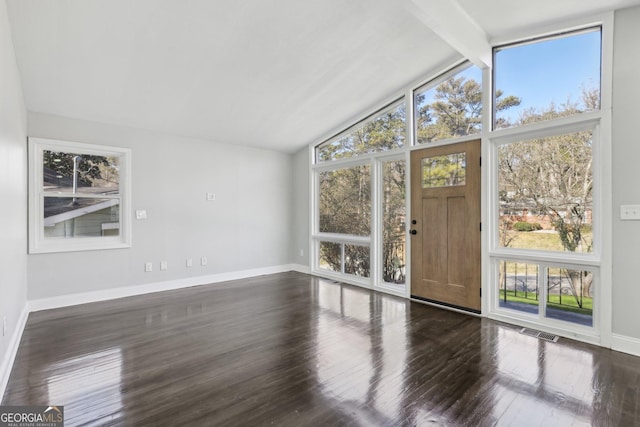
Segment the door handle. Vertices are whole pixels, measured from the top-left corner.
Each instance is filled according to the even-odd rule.
[[[410,230],[410,234],[415,235],[417,234],[417,231],[415,230]]]

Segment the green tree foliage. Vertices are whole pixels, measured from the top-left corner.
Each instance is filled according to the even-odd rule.
[[[371,236],[371,174],[368,166],[357,166],[321,172],[319,182],[319,232],[364,236]],[[463,77],[453,77],[437,86],[434,102],[425,105],[425,94],[417,95],[418,139],[422,142],[476,133],[481,130],[481,108],[482,94],[481,85],[473,79],[468,80]],[[405,188],[406,170],[404,161],[391,161],[384,164],[383,177],[383,277],[386,282],[404,282],[406,222],[405,202],[406,198]],[[404,103],[381,114],[340,138],[318,148],[317,157],[320,162],[349,158],[363,154],[385,151],[403,147],[406,139],[406,113]],[[368,276],[370,272],[365,272],[369,267],[368,256],[369,248],[357,247],[345,252],[345,272],[361,276]],[[342,271],[342,244],[323,242],[320,247],[321,264],[334,271]],[[520,100],[512,96],[503,98],[500,92],[499,109],[503,110],[519,104]],[[455,179],[460,179],[459,162],[454,162],[447,167],[458,171]]]
[[[62,182],[66,185],[72,182],[74,173],[74,158],[78,157],[77,166],[77,178],[79,186],[92,187],[102,187],[117,186],[119,180],[119,176],[117,166],[117,159],[108,157],[92,155],[82,155],[64,152],[57,152],[46,150],[43,153],[43,165],[45,170],[49,170],[56,174],[57,182]]]
[[[320,162],[353,157],[358,155],[389,150],[403,147],[405,143],[406,125],[405,105],[402,103],[396,108],[389,110],[339,139],[323,145],[318,148],[318,159]]]
[[[526,208],[550,217],[564,250],[570,252],[592,252],[593,248],[591,233],[584,233],[590,229],[593,205],[592,142],[592,134],[589,130],[571,133],[503,145],[499,147],[499,174],[500,196],[503,209],[507,211],[516,211]],[[522,125],[574,115],[598,107],[599,93],[596,89],[584,90],[580,102],[568,102],[559,106],[552,104],[542,111],[527,110],[521,114],[518,124]],[[568,270],[564,273],[571,279],[573,295],[577,298],[591,295],[592,276],[590,272]]]
[[[406,252],[405,242],[406,238],[405,224],[406,218],[406,191],[405,187],[406,169],[404,160],[385,162],[383,166],[383,204],[382,208],[383,222],[383,281],[390,283],[404,283],[405,278]]]
[[[371,174],[369,165],[359,166],[339,169],[320,173],[319,186],[319,232],[364,236],[371,235]],[[373,152],[386,151],[404,146],[406,135],[406,123],[405,108],[404,103],[397,107],[382,113],[354,131],[331,143],[318,148],[318,157],[320,161],[336,160]],[[385,281],[395,281],[404,280],[404,261],[404,247],[405,193],[404,162],[387,162],[395,166],[385,169],[385,218],[383,230],[384,240],[387,248],[384,254]],[[345,254],[345,273],[368,277],[370,265],[370,247],[351,246]],[[321,245],[320,258],[331,270],[341,271],[342,248],[340,244],[326,242]]]
[[[371,201],[371,177],[369,165],[354,166],[320,173],[319,186],[319,232],[364,236],[369,236],[371,228],[370,223]]]
[[[482,88],[480,83],[472,79],[467,79],[463,76],[457,77],[453,76],[435,87],[434,102],[425,104],[426,92],[416,94],[417,116],[416,114],[418,143],[426,143],[439,140],[479,133],[481,129],[482,113]],[[503,92],[499,90],[496,93],[496,110],[502,111],[520,104],[521,100],[514,96],[503,97]]]
[[[462,185],[465,183],[466,169],[466,159],[464,153],[457,153],[455,154],[445,155],[428,158],[423,160],[422,169],[422,182],[424,187],[438,187],[458,185]]]

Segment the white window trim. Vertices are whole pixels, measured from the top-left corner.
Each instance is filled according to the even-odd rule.
[[[499,313],[499,320],[510,319],[510,322],[537,329],[542,323],[546,329],[552,328],[555,333],[563,335],[570,335],[583,341],[598,343],[600,329],[601,299],[597,285],[594,291],[592,327],[572,323],[569,331],[566,322],[546,317],[546,310],[547,282],[547,278],[544,272],[549,268],[566,268],[583,270],[592,272],[596,285],[601,280],[598,267],[591,267],[583,265],[574,265],[560,261],[540,261],[532,260],[531,264],[537,264],[540,268],[538,276],[538,287],[541,291],[538,298],[540,302],[538,306],[539,312],[535,314],[528,313],[500,307],[498,299],[491,299],[492,310]],[[504,260],[518,262],[526,261],[519,257],[509,256],[492,258],[492,270],[498,275],[499,262]],[[499,290],[496,294],[499,298]]]
[[[350,163],[350,160],[366,158],[368,156],[373,156],[385,153],[393,153],[405,150],[407,146],[411,145],[412,141],[409,140],[409,134],[405,133],[405,139],[402,147],[382,152],[377,152],[358,154],[347,158],[321,161],[318,157],[318,149],[324,146],[341,139],[346,136],[364,127],[368,124],[372,122],[380,116],[388,112],[396,109],[403,104],[405,105],[405,125],[408,120],[408,104],[407,99],[404,95],[396,98],[381,108],[370,113],[363,119],[355,123],[331,137],[320,143],[311,145],[313,152],[313,164],[317,165],[340,164],[341,162]]]
[[[595,221],[593,225],[593,232],[595,244],[593,253],[584,253],[558,252],[539,250],[501,247],[498,243],[498,219],[499,215],[497,187],[498,183],[498,148],[503,145],[524,141],[582,131],[593,131],[593,145],[592,149],[594,186],[593,191],[593,210],[595,219],[600,217],[602,211],[599,197],[601,193],[599,178],[600,178],[599,170],[600,162],[597,157],[601,143],[599,132],[599,119],[587,118],[578,121],[573,117],[567,126],[555,123],[533,129],[523,126],[518,133],[511,133],[505,137],[490,137],[491,144],[489,157],[491,190],[489,195],[489,216],[492,233],[488,237],[490,244],[489,253],[490,257],[511,257],[518,256],[524,260],[534,260],[569,263],[581,265],[599,266],[602,250],[600,243],[602,235],[599,221]]]
[[[96,250],[126,248],[131,247],[131,216],[130,212],[131,200],[131,149],[40,138],[30,137],[28,141],[29,159],[29,253],[34,254]],[[46,150],[65,152],[73,152],[92,155],[105,156],[117,155],[120,159],[119,168],[120,231],[118,236],[112,236],[48,239],[44,238],[44,193],[42,189],[43,175],[43,153]],[[104,198],[104,196],[80,195],[86,197]]]
[[[311,273],[317,275],[368,288],[400,296],[408,296],[408,281],[402,287],[389,284],[382,281],[381,272],[381,264],[382,256],[381,252],[377,247],[382,238],[381,223],[381,213],[378,205],[382,197],[381,191],[376,184],[381,178],[382,162],[392,160],[405,160],[408,169],[408,151],[411,145],[412,134],[407,132],[404,147],[393,150],[364,154],[348,158],[322,162],[311,165],[311,223],[312,229],[310,241],[310,259]],[[360,236],[320,232],[317,201],[319,194],[319,175],[323,172],[348,168],[365,165],[370,166],[371,188],[371,232],[369,236]],[[365,278],[319,268],[319,246],[321,241],[369,246],[370,252],[370,277]],[[370,122],[373,118],[368,119],[353,126],[328,141],[341,138],[350,130],[356,129],[362,124]],[[409,106],[405,105],[406,109],[405,116],[407,131],[412,125],[413,119],[409,117]],[[312,162],[317,161],[316,145],[310,145],[310,154]],[[391,105],[378,111],[381,115],[390,108],[398,107],[400,100]],[[408,199],[405,204],[408,213]],[[409,246],[408,236],[405,243]],[[406,95],[403,102],[408,102]]]
[[[574,21],[561,27],[549,27],[536,34],[521,35],[517,38],[491,44],[496,45],[571,31],[576,31],[601,26],[601,110],[554,120],[539,122],[529,125],[483,132],[483,155],[489,160],[483,164],[483,187],[490,190],[483,192],[483,222],[490,223],[488,235],[483,236],[483,315],[490,318],[526,327],[542,329],[563,336],[608,347],[611,345],[612,325],[612,239],[611,191],[605,190],[611,188],[611,114],[613,43],[613,12],[579,21]],[[593,177],[594,239],[596,243],[593,254],[580,254],[500,248],[497,243],[497,145],[582,130],[593,129]],[[595,276],[593,327],[586,327],[537,316],[528,315],[498,306],[499,292],[496,287],[498,273],[497,262],[503,259],[536,263],[542,266],[562,266],[593,271]],[[490,80],[491,70],[485,70],[485,80]],[[487,86],[490,97],[494,90]]]
[[[374,185],[374,191],[376,194],[376,203],[374,206],[373,218],[375,219],[375,223],[371,249],[371,257],[376,260],[372,265],[376,267],[373,276],[375,288],[383,290],[386,292],[398,295],[404,295],[409,286],[406,278],[407,264],[409,260],[407,252],[410,245],[410,240],[407,233],[409,222],[408,200],[405,201],[405,284],[401,285],[385,282],[382,273],[383,268],[384,246],[383,235],[384,237],[384,214],[381,209],[384,198],[384,190],[382,185]],[[380,156],[375,159],[375,176],[379,183],[382,184],[384,177],[384,171],[383,166],[385,162],[401,161],[405,161],[405,194],[410,194],[406,192],[408,185],[407,173],[409,169],[409,164],[407,157],[403,152],[393,155]]]
[[[540,262],[576,266],[598,270],[597,278],[598,314],[594,314],[600,335],[594,334],[593,327],[586,331],[567,330],[566,325],[551,322],[542,326],[550,332],[611,348],[612,332],[612,198],[611,190],[612,174],[611,122],[614,12],[568,20],[539,27],[534,33],[529,29],[521,30],[490,41],[491,46],[496,46],[598,26],[602,27],[601,110],[547,122],[540,122],[523,127],[492,130],[492,68],[484,68],[482,80],[483,94],[482,133],[425,144],[416,144],[413,98],[416,91],[424,88],[429,84],[437,85],[444,75],[450,76],[465,63],[465,59],[450,63],[443,63],[426,73],[427,77],[417,80],[402,91],[406,102],[407,137],[404,148],[384,153],[376,153],[357,156],[357,160],[371,161],[384,155],[404,154],[407,166],[407,177],[410,173],[410,152],[419,149],[480,139],[483,164],[481,175],[482,188],[481,209],[482,224],[489,224],[493,219],[491,212],[491,190],[493,183],[490,171],[492,167],[490,163],[492,141],[519,135],[524,130],[554,133],[554,128],[569,127],[571,123],[581,126],[590,121],[597,124],[599,143],[594,152],[594,177],[599,188],[599,224],[593,226],[599,229],[599,258],[590,259],[580,258],[574,265],[571,259],[564,258],[560,260],[528,253],[514,253],[504,254],[494,249],[490,236],[493,225],[486,226],[481,234],[482,260],[482,316],[518,325],[530,327],[540,327],[540,323],[530,322],[506,313],[496,313],[491,305],[494,285],[493,260],[513,256],[523,260],[536,259]],[[317,164],[315,147],[331,138],[339,137],[361,122],[351,120],[336,128],[324,138],[309,144],[310,184],[310,231],[309,248],[311,273],[323,276],[327,271],[317,269],[318,242],[317,225],[317,167],[333,165],[345,167],[356,159],[347,159]],[[411,267],[411,238],[407,235],[406,255],[407,259],[405,292],[403,296],[410,299]],[[342,275],[333,275],[334,279],[387,292],[381,284],[373,285],[372,279],[365,284],[357,283]],[[376,105],[388,105],[395,102],[399,96],[395,96]],[[410,196],[407,200],[407,233],[410,220]],[[410,179],[406,180],[406,194],[411,195]],[[368,117],[381,109],[375,107],[362,117]]]

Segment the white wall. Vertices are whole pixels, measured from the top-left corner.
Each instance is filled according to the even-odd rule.
[[[28,257],[28,298],[32,300],[63,295],[290,264],[309,266],[309,177],[308,148],[304,148],[292,156],[284,154],[59,117],[29,113],[28,134],[35,136],[133,148],[133,209],[147,209],[149,220],[133,222],[133,245],[131,249],[76,253],[32,255]],[[613,333],[640,341],[640,319],[637,314],[640,297],[640,222],[619,220],[619,204],[640,203],[640,182],[632,174],[640,160],[640,134],[635,123],[640,112],[637,102],[640,97],[639,58],[635,41],[640,39],[640,7],[617,11],[615,19],[613,117],[613,281]],[[4,1],[0,3],[0,199],[3,205],[0,226],[0,254],[2,261],[0,272],[0,316],[8,316],[9,331],[14,330],[25,302],[27,277],[26,234],[26,169],[25,114],[9,32]],[[0,356],[6,356],[9,339],[0,338]],[[154,261],[154,271],[146,274],[143,268],[145,261]],[[216,192],[216,202],[205,202],[205,192]],[[169,261],[169,271],[159,272],[159,260]],[[198,261],[202,255],[210,259],[207,267],[201,267]],[[187,269],[184,264],[187,257],[194,258],[194,267]]]
[[[207,276],[290,264],[290,232],[292,197],[292,156],[285,154],[145,131],[141,130],[34,113],[28,113],[28,134],[32,136],[132,148],[133,210],[146,209],[148,220],[133,220],[133,245],[130,249],[30,255],[28,261],[29,300],[159,282],[181,280],[198,276]],[[144,273],[145,261],[153,261],[154,272]],[[159,271],[160,260],[168,261],[168,271]],[[216,201],[206,201],[206,192],[215,192]],[[199,265],[202,256],[208,257],[208,266]],[[186,258],[193,258],[193,267],[186,268]]]
[[[640,57],[638,44],[640,40],[640,6],[615,12],[613,83],[612,147],[613,153],[613,288],[613,333],[640,340],[640,260],[640,221],[620,221],[619,208],[621,204],[640,204],[640,178],[635,175],[640,161],[640,131],[638,124],[640,113],[639,101],[640,97]]]
[[[26,224],[27,213],[26,182],[26,114],[19,75],[15,59],[7,15],[6,4],[3,0],[0,4],[0,399],[8,373],[6,369],[10,358],[12,340],[18,340],[20,315],[26,304],[27,287]],[[2,323],[5,316],[7,320],[7,333],[2,336]]]
[[[310,198],[309,175],[310,171],[309,158],[309,151],[308,147],[304,147],[293,156],[293,170],[292,174],[293,184],[293,192],[291,242],[291,262],[305,267],[310,267],[309,258],[310,212]],[[299,252],[302,251],[302,257]]]

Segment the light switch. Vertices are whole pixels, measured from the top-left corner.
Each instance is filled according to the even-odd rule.
[[[137,221],[138,220],[146,220],[147,218],[147,214],[146,210],[136,210],[135,212]]]
[[[215,201],[216,198],[215,193],[207,193],[206,196],[207,201]]]

